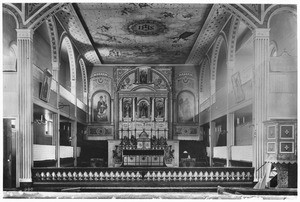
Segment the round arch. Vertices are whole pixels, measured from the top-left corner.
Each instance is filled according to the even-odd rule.
[[[217,39],[215,43],[214,44],[211,59],[211,80],[210,78],[211,84],[211,95],[215,94],[216,92],[216,84],[217,72],[217,68],[218,62],[219,52],[221,48],[222,43],[224,42],[226,46],[225,50],[227,51],[228,50],[227,48],[226,39],[223,34],[220,34]],[[228,55],[226,51],[226,55],[228,58]]]
[[[127,77],[128,76],[136,71],[138,67],[135,68],[131,70],[130,70],[123,75],[120,79],[117,85],[117,91],[119,91],[121,87],[122,84]],[[167,85],[167,89],[170,90],[171,88],[170,83],[166,77],[160,72],[154,69],[152,69],[150,70],[157,74],[165,81]]]
[[[267,22],[267,28],[270,28],[270,22],[273,16],[274,16],[281,13],[288,12],[296,16],[297,16],[297,12],[296,9],[286,6],[284,7],[278,7],[276,6],[271,8],[265,16],[265,17],[264,21]]]
[[[76,93],[76,66],[74,50],[70,39],[69,38],[66,33],[63,33],[61,37],[60,44],[60,52],[64,43],[66,46],[69,61],[70,73],[70,78],[71,88],[71,92],[74,96]],[[59,59],[61,59],[60,57]]]
[[[59,42],[58,33],[56,23],[52,16],[46,20],[46,22],[48,31],[50,40],[51,52],[51,60],[53,68],[53,70],[58,70],[59,62],[58,63],[59,59],[58,42]]]
[[[80,58],[78,62],[81,69],[82,78],[83,82],[82,80],[83,90],[83,95],[84,103],[87,104],[88,98],[88,88],[87,75],[86,66],[84,62],[83,58]]]

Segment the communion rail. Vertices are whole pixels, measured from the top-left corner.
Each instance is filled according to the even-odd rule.
[[[181,167],[171,168],[152,167],[148,168],[142,167],[125,167],[111,168],[73,167],[71,168],[32,168],[33,187],[40,189],[50,188],[60,190],[64,188],[79,187],[101,187],[110,188],[122,187],[127,188],[134,187],[138,188],[157,187],[215,187],[219,186],[249,187],[253,187],[253,180],[254,168],[248,167],[189,167],[185,168]]]

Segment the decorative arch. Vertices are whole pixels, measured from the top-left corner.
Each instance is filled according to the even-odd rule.
[[[228,60],[231,61],[235,61],[236,44],[237,38],[238,29],[240,24],[240,20],[236,17],[234,16],[232,20],[232,21],[229,32],[228,45]]]
[[[228,11],[234,16],[240,20],[241,21],[245,23],[251,31],[255,30],[257,27],[256,22],[254,22],[250,19],[243,13],[238,9],[233,6],[234,5],[228,4],[223,4],[223,7]]]
[[[205,73],[208,69],[209,71],[209,58],[206,56],[203,61],[202,64],[199,75],[199,91],[200,93],[203,92],[204,83],[204,79]]]
[[[136,71],[139,67],[135,67],[137,68],[133,68],[133,69],[128,71],[122,75],[122,76],[119,81],[117,85],[117,91],[119,91],[120,90],[122,85],[127,77],[131,74],[135,73]],[[160,76],[167,85],[167,89],[170,90],[171,88],[170,82],[168,80],[164,74],[163,74],[159,71],[151,68],[151,71],[155,73]]]
[[[73,47],[71,41],[65,32],[64,34],[63,32],[61,39],[60,46],[60,50],[62,47],[63,43],[67,43],[66,44],[68,55],[70,67],[70,76],[71,88],[71,92],[74,96],[76,93],[76,69],[75,56]]]
[[[282,7],[282,5],[277,5],[275,6],[270,8],[267,12],[264,19],[264,25],[268,28],[270,28],[270,22],[273,16],[283,12],[289,12],[294,15],[296,16],[297,14],[297,10],[291,6],[286,6]]]
[[[82,78],[83,80],[82,85],[83,83],[83,95],[84,103],[87,104],[88,94],[88,88],[87,73],[85,64],[83,59],[81,57],[78,62],[81,69]]]
[[[10,15],[12,15],[16,22],[16,28],[19,29],[21,24],[22,24],[22,20],[20,15],[21,15],[20,11],[15,7],[16,8],[11,8],[14,6],[10,4],[9,5],[7,4],[3,4],[3,12],[5,12]]]
[[[59,53],[58,48],[58,43],[59,41],[57,28],[56,23],[53,17],[51,17],[47,19],[46,22],[49,34],[50,39],[51,53],[51,58],[53,69],[54,70],[58,70]]]
[[[111,103],[111,99],[110,95],[107,91],[101,90],[95,92],[94,93],[91,98],[91,108],[92,114],[91,112],[92,118],[92,122],[101,123],[109,123],[110,121]]]
[[[216,81],[217,65],[219,54],[220,49],[223,42],[226,42],[224,36],[222,35],[223,34],[219,35],[213,47],[211,63],[211,95],[215,94],[216,90]],[[224,44],[228,45],[226,43]],[[227,53],[226,55],[228,55]]]

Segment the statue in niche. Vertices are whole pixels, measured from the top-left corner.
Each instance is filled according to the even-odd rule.
[[[144,101],[142,101],[139,106],[139,111],[140,115],[139,118],[148,118],[148,104]]]
[[[156,101],[156,106],[157,118],[161,118],[164,117],[164,103],[162,101],[158,101],[157,103]]]
[[[131,112],[130,114],[131,110],[131,104],[129,100],[128,100],[124,102],[123,113],[123,117],[127,117],[125,118],[131,117]]]
[[[104,97],[101,95],[100,94],[99,100],[97,104],[96,113],[96,117],[95,115],[96,120],[94,121],[108,121],[107,112],[107,110],[108,106],[106,102],[107,102],[106,95],[104,95]]]
[[[147,82],[147,74],[146,70],[141,70],[140,75],[140,83],[142,84],[146,84]]]

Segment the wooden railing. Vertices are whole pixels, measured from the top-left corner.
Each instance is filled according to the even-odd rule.
[[[89,167],[83,168],[32,168],[33,184],[35,186],[59,186],[63,187],[78,186],[123,186],[127,187],[134,186],[204,186],[217,187],[218,185],[229,186],[251,186],[253,183],[253,176],[254,168],[246,167],[196,167],[192,168],[188,167],[170,168],[166,167],[164,168],[154,167],[150,168],[138,167],[100,168],[93,168]]]

